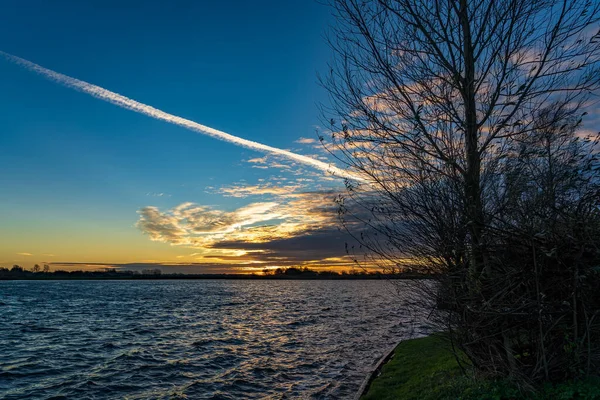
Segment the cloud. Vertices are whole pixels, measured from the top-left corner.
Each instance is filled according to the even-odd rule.
[[[267,160],[267,156],[263,156],[265,157],[254,158],[247,160],[248,163],[265,164]]]
[[[265,157],[253,158],[245,161],[252,164],[252,168],[263,169],[273,168],[278,169],[298,169],[298,164],[294,162],[283,163],[282,157],[278,156],[271,157],[267,156],[263,156]],[[316,159],[318,158],[312,157],[310,159]]]
[[[167,213],[163,213],[156,207],[148,206],[150,207],[145,207],[138,211],[140,218],[137,225],[142,231],[150,236],[151,240],[158,241],[162,241],[174,243],[178,243],[184,239],[186,235],[186,231],[179,227],[179,220],[174,216]]]
[[[16,56],[0,51],[0,55],[12,62],[67,87],[86,93],[94,97],[126,109],[143,114],[156,119],[161,120],[228,142],[250,149],[275,154],[296,161],[342,178],[362,180],[359,176],[319,160],[295,153],[238,137],[227,133],[163,111],[139,102],[103,88],[51,70]]]
[[[239,263],[268,262],[273,263],[318,261],[325,258],[340,257],[345,254],[343,237],[338,228],[337,206],[333,200],[338,193],[333,190],[298,192],[295,187],[278,187],[266,185],[245,186],[224,188],[225,192],[237,197],[243,197],[253,195],[269,195],[272,201],[253,202],[239,208],[229,211],[192,203],[183,203],[170,209],[164,210],[150,206],[139,209],[137,227],[152,240],[199,250],[192,254],[199,260],[234,261]]]
[[[33,256],[33,254],[32,253],[24,252],[15,253],[18,255],[25,256]]]
[[[172,195],[161,192],[159,193],[153,192],[150,192],[146,193],[146,196],[155,197],[172,197],[170,196]]]
[[[301,144],[313,144],[317,142],[317,140],[312,138],[306,138],[302,137],[294,142]]]
[[[245,206],[233,211],[225,211],[192,203],[184,203],[170,210],[162,211],[155,207],[145,207],[137,212],[140,216],[137,227],[150,236],[151,240],[181,245],[197,246],[201,247],[226,236],[238,236],[246,233],[248,229],[256,229],[256,225],[274,221],[283,217],[281,213],[275,210],[279,203],[269,202],[257,202]]]
[[[216,249],[236,249],[243,248],[247,251],[258,251],[254,256],[264,262],[275,263],[284,263],[301,264],[319,262],[327,262],[331,264],[351,264],[351,260],[345,257],[345,243],[350,240],[349,236],[335,227],[320,227],[322,228],[304,232],[301,235],[276,239],[265,242],[250,242],[242,240],[229,240],[216,242],[210,246]]]
[[[217,192],[225,196],[230,197],[243,198],[251,196],[260,196],[267,195],[284,196],[291,195],[300,187],[296,185],[276,186],[270,182],[269,184],[259,185],[238,185],[226,186],[219,189]]]

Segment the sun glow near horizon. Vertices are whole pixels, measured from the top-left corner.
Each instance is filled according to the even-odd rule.
[[[137,21],[140,37],[133,42],[122,36],[97,36],[92,20],[84,31],[66,11],[56,18],[67,32],[79,32],[69,40],[83,40],[87,46],[70,46],[50,22],[33,15],[21,25],[3,24],[0,28],[18,31],[23,27],[51,41],[43,52],[27,36],[12,34],[16,42],[3,45],[1,68],[4,85],[0,104],[6,116],[0,142],[5,154],[0,181],[4,189],[0,197],[0,266],[48,264],[70,269],[131,264],[159,264],[179,270],[244,269],[283,266],[348,268],[344,247],[346,237],[338,229],[336,204],[332,200],[345,186],[340,178],[363,179],[336,166],[314,132],[320,121],[316,104],[325,97],[312,72],[326,65],[314,49],[326,49],[320,35],[329,18],[320,7],[309,5],[285,5],[305,14],[303,36],[297,36],[298,27],[293,24],[277,34],[294,43],[294,52],[281,65],[286,74],[268,70],[278,58],[266,48],[256,48],[261,55],[245,66],[253,70],[245,76],[234,63],[225,67],[213,61],[233,56],[212,42],[192,43],[180,24],[156,36],[155,23]],[[245,139],[193,121],[195,119],[228,126],[231,132],[247,132]],[[92,96],[87,96],[45,82],[26,70]],[[167,58],[155,51],[162,42],[178,52]],[[215,29],[194,23],[197,37],[214,34]],[[132,99],[142,99],[191,118],[186,119]],[[257,14],[261,30],[278,23]],[[104,16],[118,31],[127,28],[109,14]],[[76,13],[78,20],[93,18],[100,11]],[[101,86],[120,88],[132,98],[108,90]],[[99,83],[95,85],[70,77],[67,73]],[[193,45],[202,57],[190,55]],[[182,127],[203,135],[188,135]],[[148,49],[138,43],[153,43]],[[149,18],[164,19],[162,13]],[[108,45],[111,51],[98,51]],[[116,105],[108,106],[94,98]],[[60,73],[43,66],[54,66]],[[199,66],[207,69],[198,75]]]

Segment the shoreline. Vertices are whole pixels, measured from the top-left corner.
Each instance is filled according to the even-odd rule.
[[[413,400],[442,400],[451,399],[478,400],[485,398],[513,400],[542,400],[558,398],[571,399],[600,399],[600,376],[592,375],[583,380],[567,380],[541,386],[532,391],[526,391],[516,385],[507,378],[477,378],[471,374],[467,374],[461,369],[451,348],[443,335],[432,333],[431,335],[403,340],[388,354],[380,360],[375,368],[364,381],[354,399],[359,400],[394,400],[398,399]],[[464,353],[457,356],[463,359]]]
[[[359,400],[363,395],[367,394],[372,383],[381,373],[383,366],[393,358],[395,354],[395,351],[399,344],[405,341],[411,339],[403,339],[398,342],[394,345],[390,347],[378,361],[375,366],[368,374],[364,379],[355,396],[354,396],[353,400]]]
[[[91,272],[87,277],[85,274],[72,276],[68,274],[45,275],[41,274],[38,276],[0,276],[0,281],[96,281],[119,280],[137,281],[160,280],[266,280],[270,281],[279,280],[337,280],[341,281],[356,280],[411,280],[434,279],[434,276],[418,275],[393,275],[383,274],[335,276],[328,275],[316,276],[291,276],[287,275],[279,276],[267,276],[247,274],[211,274],[193,275],[177,274],[169,275],[165,274],[152,276],[153,275],[130,275],[126,274],[104,275],[101,274],[95,275]]]

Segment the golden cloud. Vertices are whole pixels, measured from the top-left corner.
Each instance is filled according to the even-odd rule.
[[[227,188],[226,192],[239,198],[249,194],[265,194],[278,195],[276,201],[264,202],[255,202],[231,211],[226,211],[187,202],[165,211],[152,206],[144,207],[138,211],[139,219],[136,225],[143,232],[149,236],[151,240],[197,248],[208,248],[221,241],[237,241],[250,243],[265,242],[297,236],[305,232],[317,230],[335,225],[337,216],[333,192],[294,193],[292,188],[283,188],[251,186],[244,188]]]

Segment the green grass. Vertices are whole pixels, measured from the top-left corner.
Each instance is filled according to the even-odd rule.
[[[489,381],[475,380],[463,375],[447,343],[437,334],[428,337],[410,340],[400,343],[396,349],[393,358],[383,366],[381,375],[372,382],[367,394],[361,397],[362,400],[409,400],[413,399],[426,400],[476,400],[545,399],[583,399],[587,400],[600,399],[600,378],[591,378],[585,381],[571,382],[546,386],[537,393],[523,393],[506,381]]]
[[[445,394],[445,389],[457,377],[461,377],[461,371],[452,353],[445,342],[438,336],[433,335],[428,337],[405,341],[399,344],[395,351],[393,358],[383,366],[381,375],[372,382],[368,392],[362,399],[367,400],[406,399],[442,399]]]

